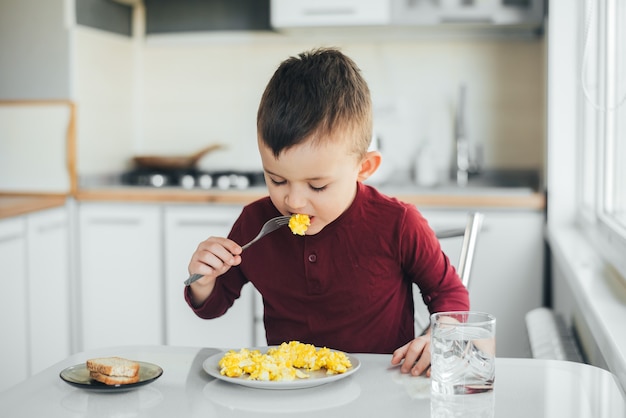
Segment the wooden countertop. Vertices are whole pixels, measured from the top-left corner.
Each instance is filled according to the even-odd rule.
[[[135,202],[189,203],[246,204],[267,195],[266,189],[262,187],[238,191],[194,190],[185,190],[176,188],[164,189],[129,187],[112,187],[108,188],[80,189],[75,197],[79,201],[112,201]],[[432,192],[401,190],[389,190],[381,189],[382,192],[406,202],[422,207],[470,207],[523,209],[542,210],[545,206],[545,196],[541,193],[518,193],[494,190],[489,192],[467,190],[457,193],[445,192]]]
[[[243,190],[233,190],[223,191],[187,190],[175,188],[158,189],[157,188],[116,187],[85,189],[79,189],[74,197],[78,201],[156,203],[203,203],[244,205],[267,195],[266,189],[262,187]],[[406,202],[422,207],[466,208],[466,207],[541,210],[545,209],[545,196],[541,193],[516,193],[494,190],[489,192],[466,190],[458,192],[393,190],[382,189],[382,192]],[[0,192],[0,219],[16,216],[64,205],[68,196],[60,194],[25,194]]]
[[[0,219],[21,215],[42,210],[58,207],[65,205],[67,197],[64,195],[32,194],[4,194],[0,193]]]

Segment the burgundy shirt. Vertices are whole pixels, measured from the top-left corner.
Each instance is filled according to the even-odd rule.
[[[316,235],[304,236],[294,235],[289,228],[282,228],[268,235],[245,251],[242,256],[242,263],[218,278],[213,292],[203,305],[192,309],[200,317],[209,319],[223,315],[240,295],[242,286],[250,281],[262,295],[264,303],[264,322],[268,344],[274,345],[293,340],[350,352],[391,353],[414,338],[414,309],[411,284],[416,283],[430,312],[469,309],[469,297],[448,257],[443,253],[434,232],[415,206],[383,195],[370,186],[359,183],[355,200],[345,212]],[[241,244],[248,242],[256,235],[265,221],[281,214],[266,197],[245,206],[228,237]],[[186,301],[191,306],[189,295],[185,292]]]

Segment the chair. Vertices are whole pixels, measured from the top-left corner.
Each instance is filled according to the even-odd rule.
[[[481,212],[473,212],[468,214],[467,221],[465,229],[452,229],[436,231],[436,235],[439,240],[457,237],[463,237],[461,252],[457,270],[463,284],[467,288],[469,288],[470,277],[477,240],[478,235],[482,227],[484,216]]]
[[[483,224],[484,214],[477,212],[468,213],[465,228],[455,228],[435,231],[437,238],[440,240],[463,237],[461,248],[459,261],[456,270],[464,286],[469,289],[471,275],[478,236]],[[416,332],[421,332],[427,330],[430,320],[428,312],[419,297],[414,297],[416,304],[415,316],[416,328]]]

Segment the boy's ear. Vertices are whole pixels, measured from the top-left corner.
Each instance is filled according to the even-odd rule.
[[[380,166],[382,161],[382,154],[378,151],[368,151],[362,160],[360,164],[360,168],[357,180],[359,181],[363,181],[370,177]]]

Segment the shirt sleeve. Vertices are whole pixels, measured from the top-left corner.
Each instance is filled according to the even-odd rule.
[[[419,288],[424,302],[427,306],[430,313],[446,311],[470,310],[469,294],[456,271],[451,264],[449,258],[442,250],[435,233],[426,220],[417,209],[412,206],[407,208],[402,235],[401,250],[405,272]]]
[[[197,307],[192,305],[189,286],[185,286],[184,293],[184,297],[187,303],[197,316],[204,319],[211,319],[219,317],[225,314],[235,301],[240,297],[242,288],[248,281],[237,265],[230,268],[227,272],[217,278],[213,291],[203,304]],[[228,237],[240,243],[238,238],[240,230],[240,218],[235,223]]]

